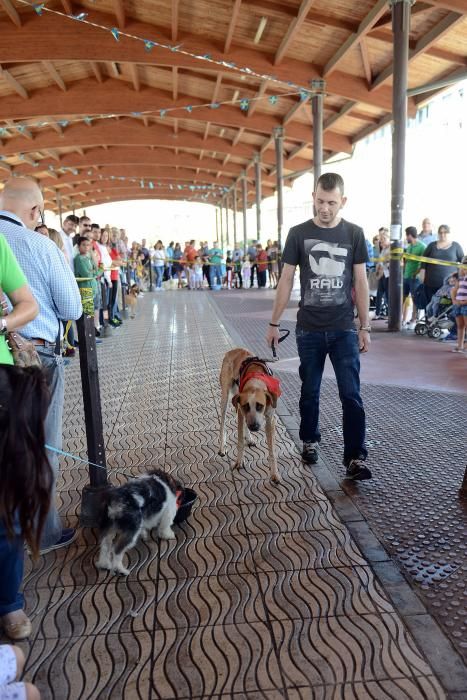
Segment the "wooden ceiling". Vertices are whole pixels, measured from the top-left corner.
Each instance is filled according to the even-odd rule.
[[[64,211],[110,201],[155,198],[218,202],[223,192],[247,172],[249,203],[254,201],[254,158],[259,153],[263,169],[262,196],[273,194],[275,186],[274,127],[284,127],[284,177],[313,165],[311,105],[303,89],[311,90],[311,80],[324,77],[326,83],[324,103],[324,158],[340,153],[351,153],[354,143],[391,120],[392,42],[391,19],[388,0],[163,0],[50,0],[35,8],[30,0],[0,0],[0,181],[15,173],[36,176],[44,190],[47,207],[57,211],[59,199]],[[467,0],[431,0],[413,5],[410,39],[409,87],[415,87],[467,71]],[[418,106],[432,96],[433,92],[409,98],[409,115],[414,116]],[[148,52],[143,43],[124,34],[180,48],[174,51],[155,46]],[[250,100],[247,111],[240,109],[240,99]],[[117,38],[100,27],[118,29]],[[69,18],[85,12],[85,22]],[[216,63],[199,58],[208,54]]]

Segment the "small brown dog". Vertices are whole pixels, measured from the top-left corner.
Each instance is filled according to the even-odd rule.
[[[220,376],[221,394],[221,413],[219,447],[219,455],[225,455],[225,421],[229,397],[232,397],[232,403],[237,411],[238,423],[238,448],[236,468],[243,466],[245,431],[246,426],[246,440],[250,446],[255,444],[250,432],[258,432],[264,423],[269,453],[269,462],[271,481],[280,482],[275,451],[275,430],[276,424],[275,411],[277,400],[281,393],[279,380],[273,377],[265,361],[261,360],[245,349],[237,348],[226,353],[223,359]]]
[[[125,295],[125,303],[130,309],[130,317],[135,318],[137,307],[137,298],[140,292],[139,285],[133,284],[130,288],[128,294]]]

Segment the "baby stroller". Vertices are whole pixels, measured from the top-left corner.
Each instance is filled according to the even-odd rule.
[[[453,305],[446,306],[440,306],[440,312],[437,316],[425,317],[417,322],[415,328],[415,333],[418,335],[428,335],[429,337],[437,339],[442,335],[443,330],[450,331],[455,324],[454,320],[450,319],[449,312],[453,309]]]

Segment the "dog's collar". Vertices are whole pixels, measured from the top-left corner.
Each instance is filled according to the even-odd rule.
[[[249,380],[254,378],[259,379],[264,382],[270,392],[274,394],[278,397],[281,395],[280,384],[279,380],[273,377],[273,373],[272,371],[265,361],[255,356],[256,357],[249,357],[243,361],[240,367],[238,382],[239,392],[241,393],[246,382]],[[248,369],[252,364],[260,366],[263,372],[257,371],[253,371],[249,372]]]
[[[242,382],[243,378],[247,371],[249,366],[254,363],[254,364],[259,365],[263,368],[265,374],[273,377],[273,373],[270,368],[267,364],[266,361],[261,359],[256,356],[252,356],[246,358],[241,364],[239,370],[239,376],[237,382],[240,385]]]
[[[266,386],[269,392],[279,398],[281,394],[280,383],[279,379],[273,376],[258,372],[252,372],[245,375],[241,382],[239,386],[239,392],[241,393],[246,382],[252,379],[257,379],[263,382]]]
[[[176,503],[177,511],[183,504],[183,493],[184,493],[183,489],[180,489],[176,491]]]

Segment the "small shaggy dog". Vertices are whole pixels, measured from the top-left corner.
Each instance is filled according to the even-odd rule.
[[[132,284],[128,292],[125,296],[125,303],[130,309],[130,317],[135,318],[137,307],[137,298],[140,293],[140,289],[138,285]]]
[[[146,538],[148,530],[157,527],[159,539],[174,539],[172,524],[183,495],[183,486],[162,470],[154,469],[144,476],[130,480],[122,486],[113,488],[104,495],[104,506],[100,526],[101,542],[99,559],[96,566],[127,576],[130,571],[123,566],[123,557],[126,551],[135,546],[139,537]]]

